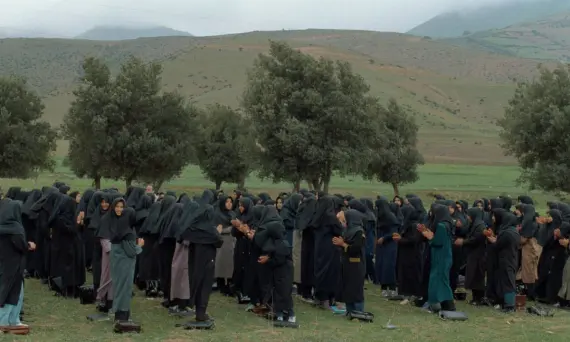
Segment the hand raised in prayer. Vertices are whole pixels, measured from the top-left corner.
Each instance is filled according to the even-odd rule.
[[[143,246],[144,248],[144,244],[145,242],[143,238],[139,238],[137,241],[137,245],[142,248]]]
[[[402,238],[400,234],[396,233],[392,235],[392,239],[397,242],[401,240],[401,238]]]
[[[258,263],[263,264],[264,264],[269,260],[269,256],[265,255],[263,255],[258,258]]]
[[[234,220],[231,220],[232,225],[237,228],[238,228],[242,225],[241,221],[237,219],[232,219]]]
[[[29,251],[33,251],[36,250],[36,244],[33,242],[29,241],[28,244],[28,249]]]
[[[223,233],[222,232],[223,227],[220,223],[216,228],[219,234]]]
[[[332,242],[333,244],[337,246],[342,246],[340,247],[344,246],[344,242],[345,243],[342,237],[333,237]]]
[[[570,240],[565,238],[563,238],[558,240],[560,245],[566,248],[569,246],[570,242]]]
[[[378,240],[377,238],[377,242],[376,240],[377,245],[382,245],[384,241],[384,238],[379,238]]]
[[[464,241],[465,240],[461,238],[457,238],[454,243],[457,246],[462,246]]]
[[[247,224],[239,224],[241,225],[237,228],[244,234],[247,234],[249,231],[250,230]]]
[[[497,239],[495,236],[488,236],[487,239],[490,243],[496,243]]]
[[[432,240],[434,237],[434,233],[430,230],[426,228],[422,231],[422,235],[428,240]]]
[[[246,234],[249,239],[251,240],[253,239],[255,234],[255,230],[249,230]]]

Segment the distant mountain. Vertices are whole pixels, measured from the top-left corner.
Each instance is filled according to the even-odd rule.
[[[498,29],[479,32],[457,38],[444,39],[445,42],[486,51],[507,55],[526,58],[549,60],[556,60],[568,63],[570,62],[570,10],[553,16],[543,18],[540,20],[512,25],[502,29]]]
[[[48,31],[50,30],[38,29],[16,28],[12,27],[0,27],[0,39],[5,38],[64,38],[66,37],[53,32]]]
[[[533,21],[562,12],[570,10],[570,1],[566,0],[536,0],[534,1],[513,1],[499,5],[490,5],[477,9],[453,12],[439,15],[423,23],[409,31],[407,33],[419,36],[429,36],[433,38],[443,38],[458,37],[480,31],[503,28],[517,23]]]
[[[171,28],[161,26],[155,27],[137,28],[133,28],[117,26],[97,26],[75,37],[75,39],[111,41],[128,40],[140,38],[179,36],[193,36],[190,33],[182,31],[175,30]]]

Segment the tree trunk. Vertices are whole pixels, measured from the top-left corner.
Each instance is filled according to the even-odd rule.
[[[131,186],[134,179],[135,178],[130,176],[125,179],[126,188],[130,187]]]
[[[96,176],[93,180],[92,184],[95,188],[96,190],[100,190],[101,188],[101,176]]]
[[[216,180],[215,182],[216,190],[220,190],[223,182],[222,180]]]
[[[155,191],[159,191],[161,189],[164,182],[163,180],[158,180],[160,181],[156,181],[153,185],[153,189],[155,189]]]
[[[399,187],[398,183],[392,183],[393,190],[394,192],[394,196],[399,196]]]
[[[329,180],[325,180],[323,186],[323,192],[327,194],[329,193],[330,178]]]
[[[245,190],[245,176],[242,180],[241,178],[240,180],[237,184],[237,189],[240,190]]]
[[[296,180],[294,183],[293,191],[295,192],[299,192],[300,191],[301,181],[302,180]]]

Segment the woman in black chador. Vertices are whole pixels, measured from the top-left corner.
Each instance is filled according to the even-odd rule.
[[[210,321],[210,317],[206,313],[215,273],[215,261],[217,248],[221,248],[223,241],[220,232],[215,226],[213,221],[214,217],[214,208],[210,204],[213,199],[213,193],[206,189],[198,202],[200,206],[194,213],[189,226],[182,235],[182,239],[189,242],[188,269],[190,284],[190,305],[195,308],[196,314],[196,321],[201,322]]]

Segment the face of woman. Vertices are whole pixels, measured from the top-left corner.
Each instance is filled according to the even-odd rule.
[[[81,194],[77,194],[75,198],[76,203],[80,203],[81,199]]]
[[[344,211],[340,211],[337,215],[337,219],[344,225],[346,225],[346,220],[345,216]]]
[[[114,209],[115,213],[117,216],[121,216],[124,209],[124,203],[121,201],[117,203]]]
[[[481,209],[483,209],[483,203],[481,202],[477,202],[476,206]]]
[[[276,203],[276,208],[279,210],[281,210],[283,206],[283,202],[281,198],[279,198]]]
[[[397,198],[394,198],[393,202],[399,206],[403,205],[402,204],[401,199],[399,197],[395,197]]]
[[[455,207],[450,207],[452,206],[448,207],[450,215],[453,215],[455,212]]]
[[[225,206],[226,210],[230,211],[233,207],[233,202],[231,198],[227,198],[225,202]]]
[[[239,211],[242,215],[244,213],[245,209],[245,208],[240,202],[239,207]]]
[[[109,206],[110,206],[108,202],[106,200],[102,200],[101,204],[101,208],[105,211],[108,210]]]

